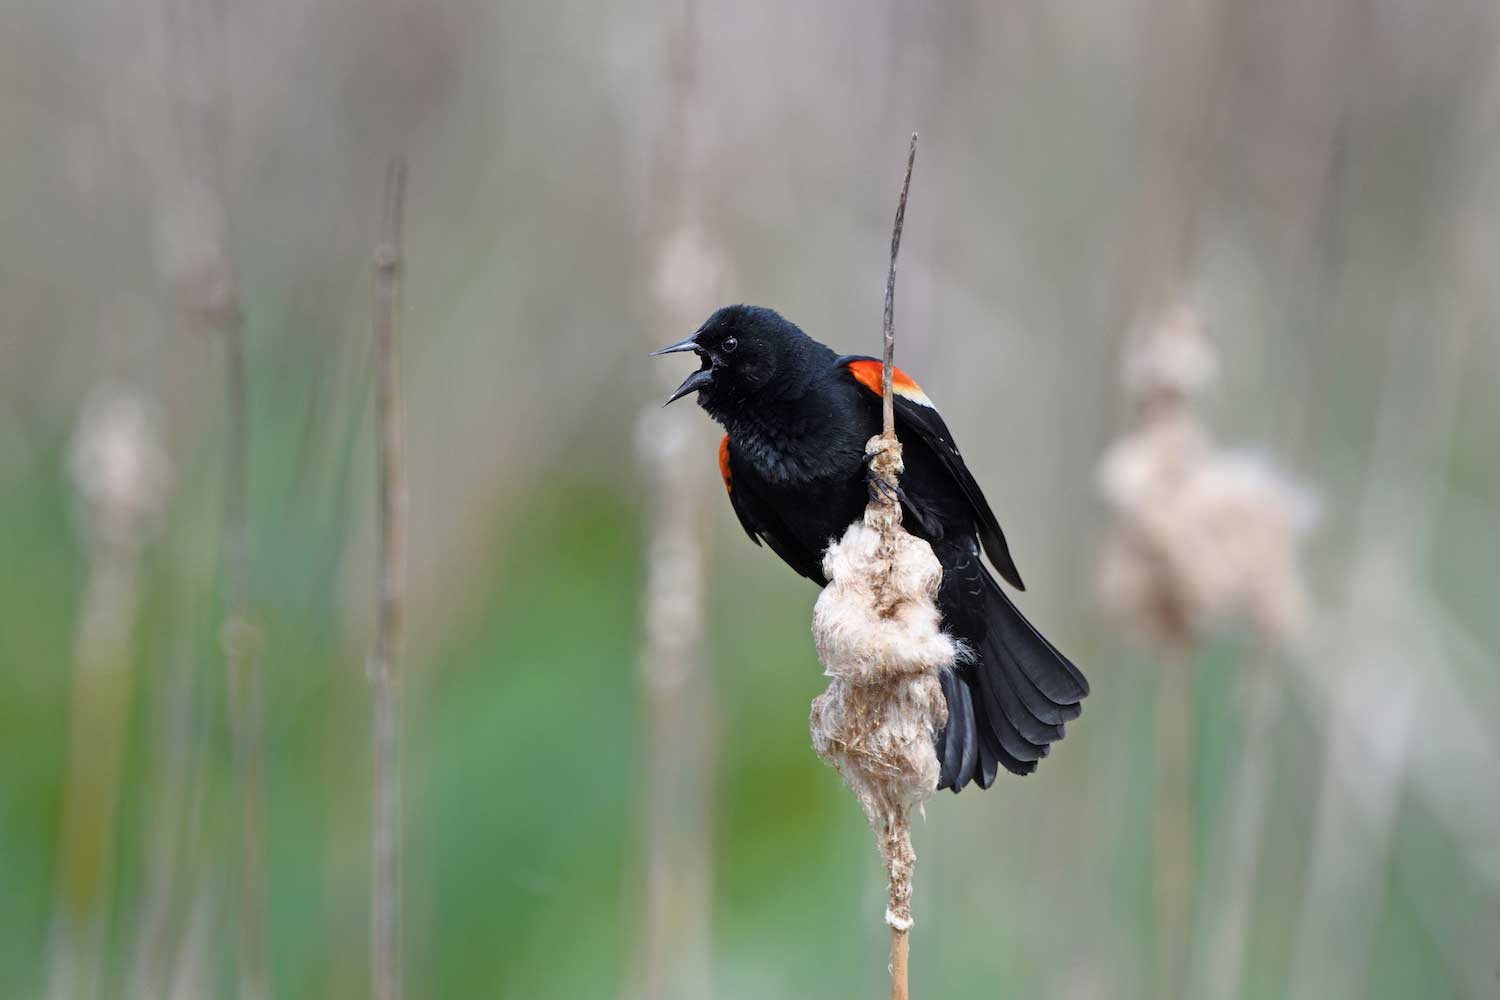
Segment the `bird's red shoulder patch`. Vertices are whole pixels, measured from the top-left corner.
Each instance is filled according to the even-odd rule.
[[[878,396],[883,393],[883,362],[874,360],[852,360],[846,364],[854,378],[862,385]],[[932,409],[933,404],[916,382],[897,366],[893,371],[892,386],[894,394]]]
[[[729,436],[727,433],[721,441],[718,453],[719,470],[727,492],[732,492],[732,477],[730,466]]]

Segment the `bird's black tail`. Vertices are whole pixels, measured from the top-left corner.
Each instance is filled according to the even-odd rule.
[[[949,723],[936,748],[942,768],[939,788],[949,787],[958,792],[972,779],[985,789],[993,783],[999,766],[1023,776],[1036,770],[1037,762],[1049,752],[1050,744],[1063,738],[1065,723],[1078,717],[1089,686],[1083,674],[1029,623],[989,574],[983,571],[983,636],[971,641],[971,657],[954,672],[945,672],[942,681],[949,709]]]

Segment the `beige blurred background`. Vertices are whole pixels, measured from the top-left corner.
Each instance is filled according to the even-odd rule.
[[[271,996],[366,996],[374,470],[369,286],[387,160],[408,160],[402,315],[410,513],[406,697],[406,987],[410,996],[875,996],[886,988],[881,871],[860,811],[807,745],[806,708],[823,683],[807,632],[814,590],[744,538],[715,482],[716,429],[688,404],[655,410],[685,365],[644,358],[730,300],[774,306],[840,352],[876,350],[890,222],[908,133],[921,132],[897,294],[898,360],[940,405],[1004,525],[1029,586],[1023,609],[1089,673],[1094,694],[1037,776],[934,801],[919,828],[913,987],[917,996],[1491,997],[1500,995],[1500,528],[1500,282],[1500,9],[1488,3],[1296,2],[557,3],[76,0],[0,11],[0,996],[243,996],[238,809],[220,628],[233,603],[224,541],[234,455],[226,365],[236,342],[245,357],[248,604],[264,686],[262,880]],[[1101,461],[1160,426],[1188,429],[1201,451],[1129,452],[1115,479]],[[1195,507],[1162,471],[1180,458],[1210,472]],[[1146,577],[1109,577],[1119,544],[1144,559]],[[1151,345],[1189,339],[1187,370]],[[1261,611],[1295,588],[1285,619]]]

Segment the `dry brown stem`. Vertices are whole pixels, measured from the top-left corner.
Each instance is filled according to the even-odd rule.
[[[892,927],[892,963],[891,968],[893,984],[892,995],[894,1000],[909,1000],[908,970],[909,948],[909,929]]]
[[[892,233],[890,257],[884,302],[883,323],[883,353],[884,361],[882,391],[883,436],[890,442],[895,442],[893,402],[894,341],[894,295],[897,259],[904,226],[904,219],[919,134],[913,132],[910,139],[908,157]]]

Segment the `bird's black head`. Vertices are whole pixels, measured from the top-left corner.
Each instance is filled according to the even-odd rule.
[[[720,308],[690,337],[657,351],[653,355],[694,351],[702,363],[667,400],[667,404],[696,391],[701,405],[714,415],[737,406],[773,388],[781,389],[798,380],[805,357],[819,346],[796,326],[771,308],[737,305]]]

